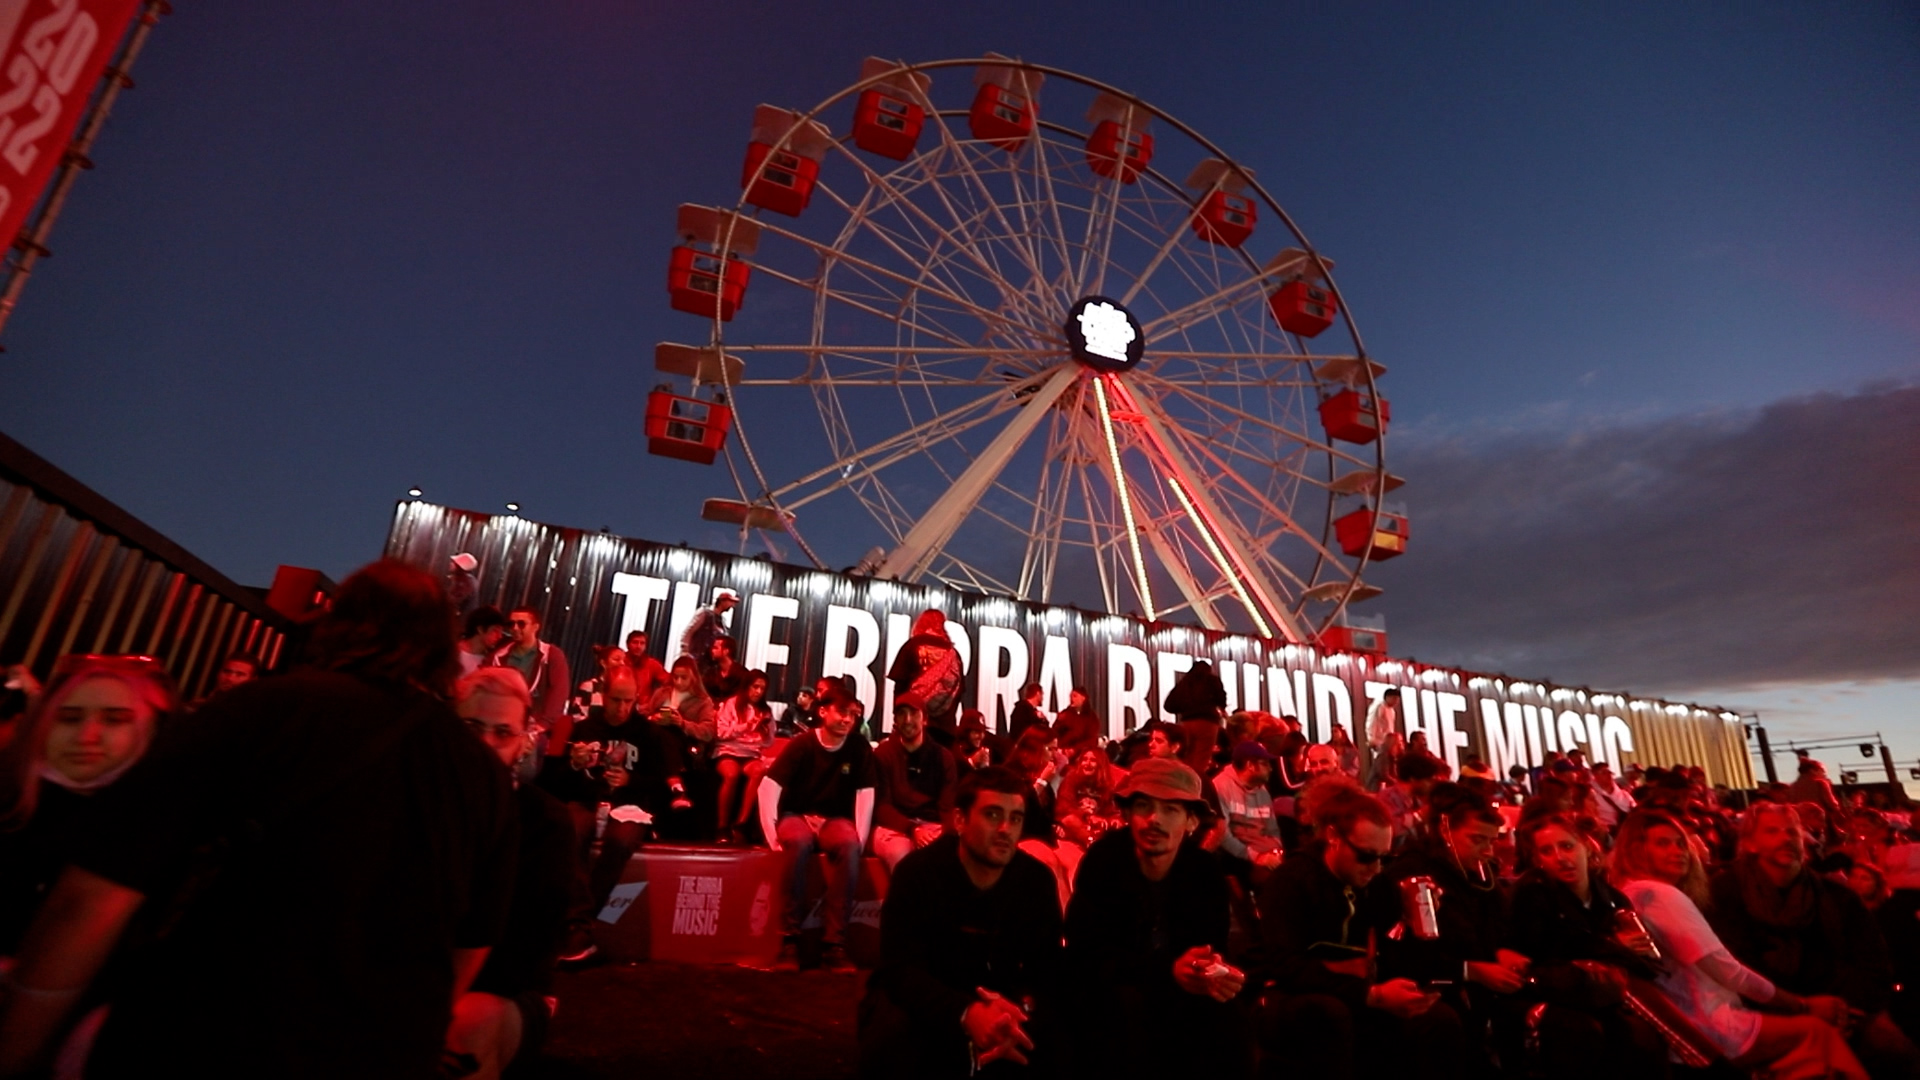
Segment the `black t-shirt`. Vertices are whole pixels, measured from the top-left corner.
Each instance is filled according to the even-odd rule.
[[[576,836],[570,814],[562,803],[537,786],[522,785],[514,792],[519,824],[519,858],[511,905],[505,928],[471,989],[510,998],[529,992],[546,992],[565,931],[575,867]]]
[[[453,949],[493,946],[500,938],[513,888],[518,830],[507,770],[441,701],[337,673],[305,671],[239,686],[162,730],[149,753],[116,784],[91,800],[90,827],[77,844],[74,864],[145,895],[161,932],[145,942],[128,942],[112,1012],[89,1061],[88,1076],[418,1077],[433,1075],[450,1015]]]
[[[843,818],[853,818],[855,793],[858,789],[877,787],[877,773],[870,744],[857,733],[850,734],[839,750],[830,752],[822,746],[817,733],[810,732],[791,740],[766,775],[780,786],[779,814],[784,815],[796,814]]]
[[[20,941],[46,893],[63,868],[82,825],[90,796],[78,794],[42,779],[34,815],[21,829],[0,833],[0,956],[17,956]]]

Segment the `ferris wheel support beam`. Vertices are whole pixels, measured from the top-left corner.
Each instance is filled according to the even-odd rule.
[[[875,577],[915,581],[926,569],[979,501],[1021,445],[1047,415],[1063,393],[1080,377],[1079,365],[1069,362],[1061,364],[1026,400],[1012,420],[908,532],[875,570]]]
[[[1161,459],[1200,510],[1195,526],[1203,532],[1213,532],[1230,565],[1219,567],[1223,575],[1237,575],[1265,615],[1276,624],[1290,642],[1301,643],[1310,639],[1295,614],[1280,602],[1240,536],[1227,527],[1227,520],[1210,497],[1207,479],[1196,473],[1175,446],[1165,419],[1154,402],[1144,395],[1127,394],[1129,399],[1139,413]]]

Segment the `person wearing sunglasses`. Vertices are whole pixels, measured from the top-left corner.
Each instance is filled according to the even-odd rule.
[[[1317,842],[1283,863],[1259,891],[1260,941],[1249,978],[1261,989],[1257,1017],[1264,1053],[1263,1076],[1463,1076],[1466,1037],[1460,1015],[1433,990],[1405,977],[1380,978],[1372,959],[1378,944],[1364,909],[1364,896],[1393,851],[1393,824],[1388,807],[1347,778],[1333,775],[1313,782],[1302,802],[1310,809]]]
[[[1466,1018],[1469,1031],[1484,1032],[1497,1016],[1504,1030],[1509,1019],[1516,1029],[1531,962],[1527,956],[1506,946],[1509,938],[1506,900],[1499,888],[1494,846],[1504,826],[1500,814],[1486,799],[1458,783],[1442,782],[1431,787],[1428,835],[1414,839],[1369,885],[1363,909],[1380,941],[1378,957],[1382,974],[1404,975],[1426,985],[1448,987],[1442,996]],[[1427,940],[1416,933],[1406,909],[1404,883],[1417,878],[1430,879],[1438,889],[1437,936]],[[1491,1069],[1485,1046],[1472,1046],[1477,1072]]]
[[[495,658],[494,663],[517,669],[526,681],[534,702],[533,716],[537,726],[547,732],[547,756],[561,757],[570,738],[571,718],[565,713],[572,686],[569,663],[564,650],[540,639],[541,621],[537,612],[526,606],[512,609],[508,616],[509,644]]]
[[[112,785],[145,753],[158,726],[180,708],[173,681],[157,661],[146,657],[77,655],[60,658],[47,688],[23,716],[19,733],[0,757],[0,956],[15,956],[22,937],[47,890],[67,860],[92,797]]]

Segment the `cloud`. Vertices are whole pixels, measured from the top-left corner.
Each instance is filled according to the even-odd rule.
[[[1395,654],[1537,678],[1643,691],[1920,676],[1920,386],[1882,386],[1854,393],[1782,400],[1755,412],[1632,420],[1447,438],[1423,432],[1392,447],[1392,468],[1410,479],[1402,493],[1412,515],[1409,554],[1368,574],[1388,592],[1370,607],[1388,612]]]

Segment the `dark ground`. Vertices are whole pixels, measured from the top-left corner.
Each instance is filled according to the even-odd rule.
[[[546,1060],[525,1074],[525,1080],[577,1080],[645,1077],[813,1080],[852,1078],[856,1064],[855,1013],[865,974],[752,970],[738,967],[641,963],[603,966],[555,976],[560,1005],[547,1042]]]

